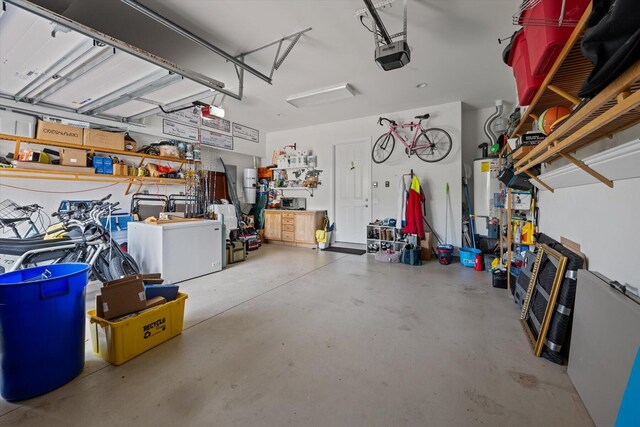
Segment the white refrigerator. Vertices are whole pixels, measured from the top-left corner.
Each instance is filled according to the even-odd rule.
[[[171,223],[165,224],[147,224],[140,222],[128,223],[128,251],[138,264],[142,273],[160,273],[167,283],[175,283],[222,270],[222,221],[203,220]]]

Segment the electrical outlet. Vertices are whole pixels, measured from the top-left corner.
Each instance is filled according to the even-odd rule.
[[[390,187],[390,181],[385,181],[385,187]]]

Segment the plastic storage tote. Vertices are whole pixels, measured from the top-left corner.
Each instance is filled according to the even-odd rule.
[[[51,391],[70,381],[83,370],[85,358],[85,292],[90,266],[86,264],[75,263],[71,264],[59,264],[14,271],[0,276],[0,339],[1,373],[0,395],[10,401],[26,399]]]
[[[459,248],[460,262],[463,265],[467,267],[475,267],[475,263],[476,255],[480,255],[482,253],[480,250],[472,248]]]
[[[528,106],[532,101],[544,80],[545,76],[534,76],[531,70],[526,36],[524,31],[519,31],[513,38],[509,61],[512,67],[516,82],[519,104],[522,106]]]
[[[524,34],[527,44],[530,68],[532,75],[544,77],[549,71],[574,30],[574,26],[558,26],[559,19],[562,15],[564,21],[579,21],[589,4],[591,0],[565,0],[564,13],[562,13],[562,0],[542,0],[534,6],[524,11],[522,18],[524,26]],[[543,26],[539,23],[548,23]]]
[[[140,314],[117,322],[113,322],[97,317],[95,309],[87,312],[90,322],[91,339],[94,353],[111,363],[115,365],[119,365],[180,334],[183,328],[185,301],[189,295],[179,292],[176,300],[164,304],[150,309]]]

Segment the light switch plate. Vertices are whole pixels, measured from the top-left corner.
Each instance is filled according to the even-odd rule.
[[[390,182],[389,181],[385,181],[385,187],[390,187]]]

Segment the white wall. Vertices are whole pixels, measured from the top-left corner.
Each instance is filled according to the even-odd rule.
[[[390,159],[380,165],[372,164],[372,181],[378,181],[378,188],[372,188],[371,219],[380,219],[391,217],[396,217],[398,193],[397,184],[402,173],[409,173],[412,168],[420,179],[427,199],[427,219],[441,237],[445,236],[445,183],[449,183],[450,190],[449,225],[448,236],[449,242],[460,246],[461,236],[461,160],[462,156],[461,143],[461,102],[433,106],[412,110],[380,114],[400,122],[407,122],[417,115],[427,113],[431,114],[431,118],[426,124],[430,127],[439,127],[445,129],[453,138],[453,147],[450,154],[443,161],[436,163],[426,163],[414,156],[410,160],[404,154],[402,146],[398,143]],[[377,125],[378,115],[357,119],[269,133],[266,138],[266,157],[270,163],[272,151],[296,142],[299,150],[310,149],[318,156],[318,168],[324,171],[320,176],[322,184],[315,192],[313,197],[309,197],[308,193],[292,192],[286,195],[307,197],[307,209],[328,209],[331,221],[334,221],[333,196],[331,190],[333,182],[333,145],[363,139],[368,139],[374,142],[385,129]],[[385,181],[390,181],[390,188],[385,188]]]
[[[540,191],[539,196],[540,218],[540,230],[558,241],[563,236],[580,244],[582,249],[589,259],[589,269],[603,274],[613,280],[629,284],[635,287],[640,287],[640,277],[638,273],[636,256],[640,232],[638,228],[638,212],[640,212],[640,178],[615,181],[613,190],[601,183],[582,186],[558,189],[553,193],[546,191]],[[577,157],[582,158],[599,150],[637,139],[640,133],[640,126],[616,135],[613,139],[603,141],[578,152]],[[560,161],[554,167],[560,166],[566,162]]]

